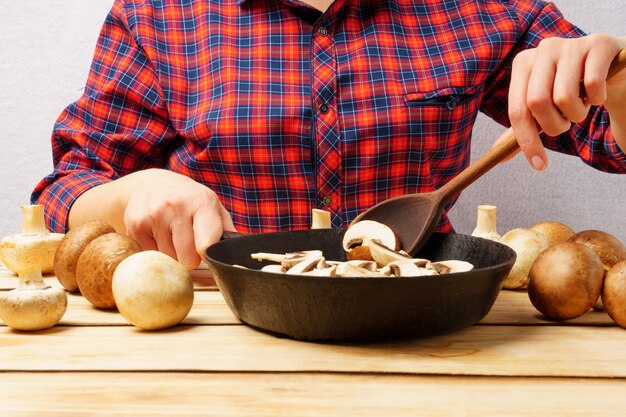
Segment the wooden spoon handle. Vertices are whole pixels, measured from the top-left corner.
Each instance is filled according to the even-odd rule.
[[[454,197],[475,181],[502,161],[506,159],[520,149],[515,135],[512,129],[508,129],[499,139],[499,142],[487,152],[461,172],[454,178],[436,191],[443,194],[446,199]]]
[[[496,145],[476,161],[469,166],[437,191],[443,195],[446,200],[457,195],[467,187],[499,163],[506,159],[519,149],[519,145],[514,134],[512,129],[508,129],[501,137]],[[626,49],[622,49],[612,62],[607,77],[607,81],[626,67]],[[585,89],[581,89],[583,93]]]

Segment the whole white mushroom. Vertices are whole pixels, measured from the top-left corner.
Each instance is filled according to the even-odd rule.
[[[516,252],[517,256],[516,260],[509,274],[503,284],[503,289],[517,289],[525,287],[528,283],[530,269],[540,253],[550,246],[548,237],[542,233],[528,228],[516,228],[507,232],[501,237],[500,242],[510,247]]]
[[[112,282],[112,290],[114,299],[119,311],[128,322],[137,327],[147,330],[156,330],[173,326],[181,322],[188,314],[191,309],[194,299],[193,283],[189,271],[181,264],[169,256],[157,251],[144,251],[132,255],[123,260],[114,271]]]

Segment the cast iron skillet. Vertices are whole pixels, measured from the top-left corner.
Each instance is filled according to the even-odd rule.
[[[260,252],[283,253],[304,250],[321,249],[328,260],[345,260],[345,254],[341,246],[344,229],[320,229],[248,235],[223,240],[208,248],[205,255],[216,282],[231,310],[241,321],[255,327],[301,340],[369,340],[408,337],[420,337],[459,330],[477,322],[489,312],[516,257],[515,252],[504,244],[465,235],[435,233],[416,256],[434,260],[457,259],[471,262],[476,268],[468,272],[438,276],[390,278],[357,278],[296,276],[258,271],[265,264],[250,258],[251,253]],[[241,265],[252,269],[243,269],[233,265]]]

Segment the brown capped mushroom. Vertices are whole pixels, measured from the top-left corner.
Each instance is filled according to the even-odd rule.
[[[531,229],[539,232],[545,235],[547,238],[550,246],[554,245],[554,244],[566,241],[574,235],[575,233],[570,227],[562,223],[553,221],[545,221],[534,224]]]
[[[79,289],[82,295],[97,308],[108,309],[115,309],[116,305],[112,291],[112,279],[116,268],[124,259],[143,250],[138,242],[129,236],[116,233],[109,233],[98,237],[89,243],[82,252],[78,259],[76,266],[76,277]]]
[[[607,271],[613,267],[617,263],[626,260],[626,246],[619,241],[616,237],[606,232],[598,230],[585,230],[587,231],[582,231],[570,237],[569,241],[582,244],[590,248],[599,256],[605,270]]]
[[[626,261],[622,261],[615,264],[606,274],[602,291],[602,299],[604,308],[612,319],[621,327],[626,328]]]
[[[530,277],[528,285],[528,294],[531,302],[535,308],[546,316],[558,320],[565,320],[575,318],[590,310],[600,295],[604,274],[602,263],[596,253],[586,246],[575,242],[561,242],[550,247],[539,255],[530,270]]]
[[[56,251],[54,258],[54,263],[55,275],[63,287],[71,292],[76,292],[79,290],[76,278],[76,265],[79,257],[85,248],[90,242],[98,237],[108,233],[114,233],[115,229],[109,224],[99,221],[92,221],[71,229],[66,234],[61,241]]]

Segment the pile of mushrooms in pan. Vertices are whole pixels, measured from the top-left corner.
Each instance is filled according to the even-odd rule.
[[[433,262],[427,259],[413,258],[401,250],[399,241],[393,231],[385,225],[374,221],[364,220],[351,226],[345,233],[342,244],[343,248],[347,253],[347,261],[342,262],[325,259],[322,250],[301,251],[283,254],[269,253],[260,252],[251,254],[252,259],[273,261],[277,263],[262,267],[261,271],[294,275],[341,277],[399,277],[439,275],[473,270],[473,264],[464,261],[452,260]]]

